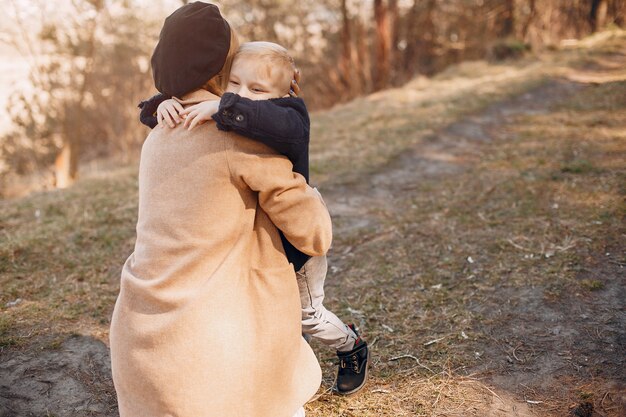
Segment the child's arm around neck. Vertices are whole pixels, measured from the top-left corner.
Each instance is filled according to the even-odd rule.
[[[308,143],[310,131],[310,122],[307,108],[302,99],[289,97],[255,101],[230,93],[225,93],[220,102],[219,111],[213,117],[219,129],[228,131],[232,130],[244,136],[261,141],[274,148],[273,143]],[[172,97],[159,93],[139,103],[141,123],[151,128],[157,125],[156,111],[160,103]]]
[[[286,156],[294,165],[294,170],[308,179],[308,153],[310,126],[310,120],[306,106],[301,98],[288,97],[265,100],[251,100],[232,93],[225,93],[221,98],[218,112],[211,117],[217,122],[217,127],[222,130],[235,132],[241,135],[260,142]],[[153,129],[157,124],[155,113],[158,106],[170,97],[162,94],[158,94],[141,103],[140,121]]]
[[[172,97],[161,93],[157,93],[157,94],[141,102],[138,106],[141,109],[140,114],[140,122],[145,125],[152,129],[156,127],[158,123],[156,113],[158,106],[164,101]]]
[[[288,97],[265,100],[251,100],[232,93],[225,93],[220,102],[219,111],[213,117],[221,130],[232,130],[245,136],[262,141],[272,147],[272,143],[309,143],[310,123],[308,112],[303,100],[299,98]]]

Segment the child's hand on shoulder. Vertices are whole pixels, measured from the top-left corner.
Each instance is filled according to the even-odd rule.
[[[166,123],[170,128],[174,128],[178,124],[179,124],[183,121],[180,115],[184,110],[183,106],[180,103],[173,99],[168,99],[159,104],[157,111],[157,119],[158,125],[162,127]]]
[[[210,120],[212,115],[218,112],[220,100],[209,100],[187,107],[179,114],[186,119],[183,126],[189,130]]]

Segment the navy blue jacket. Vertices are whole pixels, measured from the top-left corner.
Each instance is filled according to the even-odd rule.
[[[254,101],[232,93],[226,93],[222,96],[218,112],[211,117],[216,121],[218,129],[226,131],[232,131],[265,144],[285,156],[292,162],[294,171],[304,176],[308,184],[309,178],[309,143],[310,121],[307,109],[302,99],[291,97]],[[156,111],[159,104],[170,97],[162,94],[158,94],[140,103],[141,112],[140,119],[142,123],[153,129],[157,124]],[[294,269],[298,272],[310,257],[296,249],[285,237],[281,231],[280,235],[287,258],[294,265]]]

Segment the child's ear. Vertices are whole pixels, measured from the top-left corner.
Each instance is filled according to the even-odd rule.
[[[294,71],[293,79],[292,80],[289,94],[293,97],[295,97],[299,96],[300,92],[301,91],[298,82],[299,84],[300,78],[300,71],[296,68]]]

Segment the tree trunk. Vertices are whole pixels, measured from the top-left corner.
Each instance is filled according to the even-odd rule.
[[[405,75],[412,75],[414,69],[416,52],[417,50],[417,25],[416,25],[418,13],[418,0],[414,0],[412,7],[407,13],[406,22],[406,45],[403,56],[403,68]]]
[[[590,21],[592,32],[595,32],[604,27],[606,23],[607,12],[608,8],[608,4],[607,0],[592,0],[590,15]]]
[[[427,5],[427,9],[425,13],[423,22],[420,26],[424,29],[420,37],[420,66],[426,74],[432,75],[436,70],[437,65],[436,60],[437,55],[436,50],[436,45],[437,41],[436,34],[436,27],[434,17],[435,9],[437,5],[437,0],[430,0]]]
[[[501,15],[501,23],[500,27],[501,29],[499,35],[504,38],[514,36],[515,34],[515,0],[504,0],[503,11]]]
[[[374,0],[374,12],[376,32],[376,70],[374,78],[374,87],[376,91],[384,88],[388,85],[391,65],[390,56],[390,48],[391,38],[387,8],[382,0]]]
[[[404,56],[404,69],[407,76],[413,76],[417,71],[427,74],[431,74],[435,68],[436,51],[435,51],[437,35],[434,20],[434,15],[437,5],[437,0],[428,0],[421,10],[418,5],[420,1],[414,0],[414,2],[407,21],[407,45]]]
[[[78,150],[76,145],[68,141],[65,141],[61,150],[55,160],[55,184],[56,188],[66,188],[72,185],[77,178],[78,170]]]
[[[623,0],[613,0],[610,4],[610,9],[612,22],[620,28],[624,28],[625,24],[626,12],[626,2],[623,2]]]
[[[350,22],[347,9],[346,0],[342,0],[341,3],[342,23],[341,38],[341,47],[340,70],[341,78],[349,97],[354,95],[355,81],[353,75],[355,72],[352,66],[352,46]]]
[[[521,38],[523,41],[527,41],[528,32],[536,16],[536,0],[529,0],[528,5],[528,14],[521,28]]]
[[[356,20],[356,30],[358,71],[360,84],[360,93],[366,93],[371,91],[372,85],[372,80],[371,75],[372,71],[371,58],[368,41],[367,29],[361,19]]]
[[[81,143],[85,143],[85,128],[83,124],[85,109],[84,103],[93,82],[96,51],[96,33],[98,29],[98,19],[93,17],[86,28],[89,34],[85,42],[86,49],[85,54],[81,56],[86,61],[82,70],[82,82],[77,89],[78,102],[65,101],[62,123],[62,132],[63,143],[62,148],[55,160],[55,187],[60,188],[69,187],[78,178],[78,160],[80,155]],[[100,13],[104,8],[103,3],[98,5],[96,12]]]
[[[398,47],[399,43],[399,32],[398,28],[399,22],[399,15],[398,0],[388,0],[388,12],[389,18],[388,18],[390,30],[390,54],[389,59],[390,63],[396,63],[399,55],[399,51]],[[391,79],[393,80],[397,79],[397,75],[398,69],[396,65],[391,65],[391,71],[394,74],[390,74]]]

